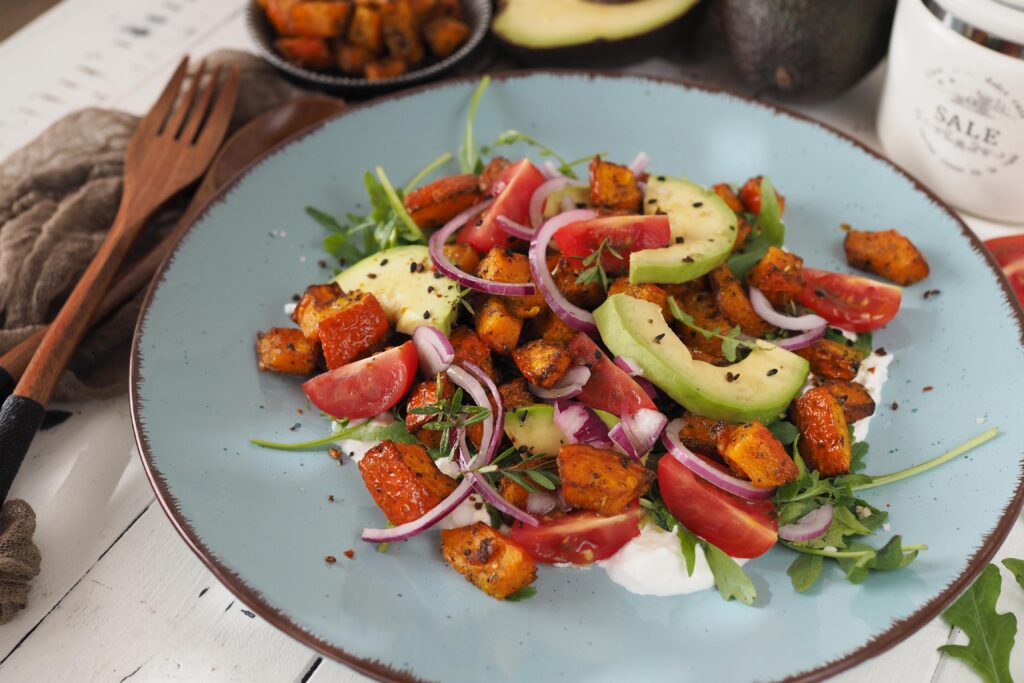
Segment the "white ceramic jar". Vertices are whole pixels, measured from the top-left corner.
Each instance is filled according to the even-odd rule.
[[[878,117],[878,132],[886,153],[948,202],[965,211],[996,220],[1024,224],[1024,0],[899,0],[889,51],[888,69]]]

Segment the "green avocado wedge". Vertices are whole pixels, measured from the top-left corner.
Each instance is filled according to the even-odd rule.
[[[617,293],[609,297],[593,314],[603,341],[614,354],[632,359],[642,368],[643,375],[689,411],[702,416],[734,422],[758,421],[768,423],[778,418],[804,385],[809,369],[808,362],[795,354],[767,343],[751,352],[744,360],[722,368],[693,358],[688,349],[665,322],[659,305]]]
[[[644,212],[648,214],[668,213],[670,226],[670,246],[634,252],[631,256],[629,277],[631,283],[682,283],[702,276],[726,260],[731,252],[737,236],[737,216],[716,193],[687,180],[665,176],[651,176],[648,180],[643,202]]]
[[[549,404],[535,404],[510,410],[505,414],[504,430],[516,448],[524,447],[534,454],[557,455],[561,446],[569,442],[554,420],[554,407]],[[618,424],[619,419],[612,414],[599,410],[595,410],[599,418],[610,428]]]

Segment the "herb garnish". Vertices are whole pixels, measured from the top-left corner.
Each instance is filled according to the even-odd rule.
[[[440,443],[437,449],[431,449],[431,454],[434,459],[450,456],[456,444],[451,440],[456,430],[481,422],[489,417],[491,411],[488,407],[472,405],[463,405],[464,391],[460,386],[456,388],[451,398],[444,398],[443,393],[444,385],[442,376],[438,374],[436,382],[436,395],[434,403],[409,409],[409,414],[435,416],[433,420],[423,425],[423,429],[442,432]]]
[[[577,276],[575,283],[586,286],[598,281],[601,285],[603,290],[607,292],[609,286],[607,274],[604,267],[602,252],[606,251],[612,256],[620,260],[624,258],[609,244],[609,240],[606,236],[595,249],[586,257],[573,257],[574,259],[581,260],[584,267]]]
[[[559,162],[557,169],[559,173],[573,179],[579,178],[572,167],[588,161],[596,155],[588,155],[575,160],[568,160],[547,145],[527,134],[514,129],[503,131],[495,140],[492,147],[511,145],[520,142],[524,143],[537,149],[540,157],[552,157]]]
[[[840,331],[834,328],[828,328],[825,334],[825,338],[829,340],[844,344],[853,348],[861,352],[863,359],[872,353],[872,332],[863,332],[857,334],[856,340],[851,340]]]
[[[496,474],[512,481],[531,493],[537,492],[541,489],[552,491],[556,490],[561,483],[554,457],[543,454],[531,454],[524,455],[517,447],[512,446],[494,458],[491,463],[476,470],[480,474]],[[512,455],[521,455],[520,459],[511,465],[498,466]]]
[[[533,585],[527,585],[520,589],[505,597],[505,602],[519,602],[534,597],[538,591]]]
[[[752,231],[747,241],[740,250],[735,251],[727,261],[730,268],[737,277],[742,280],[750,270],[764,257],[770,246],[780,246],[784,243],[785,232],[773,184],[768,177],[763,177],[761,183],[761,207],[758,215],[743,214],[744,218],[752,224]]]
[[[311,450],[324,450],[333,447],[337,441],[345,439],[373,442],[378,442],[387,440],[402,443],[418,443],[418,440],[407,431],[403,422],[398,421],[387,424],[381,424],[370,421],[349,427],[348,420],[332,420],[332,432],[327,436],[299,443],[285,443],[275,442],[254,438],[250,439],[251,443],[263,447],[278,450],[294,451]]]
[[[475,117],[478,105],[491,80],[489,76],[483,76],[477,86],[471,100],[462,142],[458,151],[459,164],[461,173],[474,173],[479,174],[484,168],[480,155],[475,143],[474,130]]]
[[[749,340],[741,338],[742,331],[738,325],[734,327],[725,334],[703,328],[695,324],[693,316],[687,313],[680,308],[674,297],[670,296],[668,300],[671,311],[674,317],[688,327],[699,333],[707,339],[716,338],[722,340],[722,353],[728,361],[733,362],[737,360],[739,347],[753,351],[758,348],[758,339]]]

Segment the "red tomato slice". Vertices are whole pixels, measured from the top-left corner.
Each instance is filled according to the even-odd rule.
[[[576,399],[594,408],[603,410],[617,416],[632,414],[643,408],[657,410],[656,406],[644,389],[627,373],[613,362],[586,333],[580,332],[570,342],[569,348],[574,365],[585,365],[591,368],[591,376]]]
[[[604,517],[590,511],[577,511],[558,517],[542,517],[538,527],[525,526],[520,522],[515,522],[508,535],[511,539],[525,549],[537,562],[546,563],[566,562],[576,564],[588,564],[610,557],[631,539],[640,534],[639,524],[642,514],[639,504],[635,502],[618,515]]]
[[[375,416],[393,407],[410,388],[418,369],[418,356],[414,343],[410,341],[365,359],[350,363],[312,378],[303,384],[303,389],[309,399],[317,408],[336,418],[360,419]]]
[[[563,255],[580,259],[586,258],[606,240],[610,248],[624,258],[617,258],[606,250],[602,251],[602,263],[607,273],[620,274],[627,272],[630,254],[635,251],[669,246],[670,236],[669,218],[665,215],[626,215],[622,216],[607,216],[567,225],[554,234],[554,239]]]
[[[526,225],[530,225],[529,210],[530,198],[536,189],[545,181],[544,177],[527,158],[505,168],[492,187],[501,188],[495,200],[480,219],[472,220],[459,231],[456,241],[461,244],[468,244],[479,252],[486,253],[495,246],[508,246],[517,240],[500,228],[496,223],[497,217],[502,215],[516,222]]]
[[[670,455],[664,455],[658,463],[658,485],[663,499],[670,512],[688,529],[733,557],[744,558],[758,557],[768,551],[777,541],[777,522],[774,516],[774,505],[770,500],[750,501],[726,492],[703,479]]]
[[[805,268],[800,270],[806,285],[799,296],[800,303],[825,318],[829,323],[853,332],[864,332],[876,329],[886,324],[894,318],[900,307],[902,289],[897,286],[883,283],[863,277],[820,270]]]
[[[1001,267],[1019,299],[1024,303],[1024,235],[1013,235],[1005,237],[989,240],[984,243]]]

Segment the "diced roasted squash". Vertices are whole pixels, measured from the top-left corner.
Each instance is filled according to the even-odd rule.
[[[801,270],[804,262],[799,256],[782,250],[775,246],[771,246],[763,258],[748,272],[747,281],[750,286],[759,289],[777,309],[782,309],[791,301],[796,299],[805,286]]]
[[[376,81],[394,78],[403,74],[408,70],[408,64],[402,59],[394,57],[387,58],[372,62],[365,67],[364,72],[364,77],[370,81]]]
[[[844,240],[844,247],[848,263],[853,267],[876,274],[897,284],[905,286],[913,284],[927,277],[929,273],[929,266],[923,255],[909,239],[896,230],[876,231],[878,232],[849,230]]]
[[[798,468],[784,447],[764,425],[758,422],[754,422],[729,428],[720,448],[721,455],[732,471],[739,476],[747,479],[756,486],[768,488],[779,486],[796,480],[799,475]]]
[[[719,312],[710,292],[697,291],[676,299],[677,303],[681,309],[693,317],[693,324],[701,328],[722,334],[728,333],[732,326]],[[679,337],[690,350],[694,357],[707,362],[724,361],[725,357],[722,353],[722,340],[716,337],[707,338],[702,334],[678,321],[672,324]]]
[[[408,444],[384,441],[369,450],[359,462],[358,466],[366,486],[374,500],[384,513],[389,522],[398,525],[414,521],[437,505],[453,492],[457,485],[455,480],[441,472],[424,447],[418,444]]]
[[[517,347],[524,321],[510,312],[503,297],[492,296],[485,299],[476,312],[476,332],[494,352],[504,355],[508,355]]]
[[[446,562],[473,584],[494,598],[502,600],[536,580],[536,564],[523,548],[483,522],[478,522],[470,526],[442,530],[442,554]]]
[[[318,336],[322,345],[327,368],[332,369],[343,366],[373,351],[388,334],[390,329],[385,312],[373,294],[358,292],[348,305],[338,312],[320,321],[318,325]]]
[[[426,24],[423,29],[423,35],[431,54],[440,59],[447,58],[466,42],[471,32],[469,26],[464,22],[458,19],[450,17],[440,17]]]
[[[375,55],[379,55],[384,47],[381,14],[374,8],[357,5],[353,14],[348,31],[347,37],[350,44],[363,46]]]
[[[685,413],[681,416],[682,426],[678,436],[684,445],[693,450],[705,455],[714,456],[719,454],[719,443],[728,430],[728,425],[723,421],[705,417],[690,413]]]
[[[527,283],[532,282],[529,260],[525,254],[514,252],[505,247],[493,247],[481,261],[477,269],[477,275],[486,280],[505,283]],[[546,309],[545,299],[539,291],[531,295],[503,297],[505,305],[512,314],[523,319],[535,317]]]
[[[338,45],[336,53],[337,63],[339,70],[346,75],[355,76],[363,76],[367,65],[374,61],[375,56],[370,50],[363,46],[342,43]]]
[[[857,382],[850,382],[835,380],[827,380],[821,386],[836,398],[841,406],[847,423],[851,424],[874,414],[876,404],[864,386]]]
[[[719,183],[713,186],[714,191],[729,207],[733,211],[738,214],[744,211],[744,207],[736,193],[732,189],[730,185],[725,183]]]
[[[354,300],[361,296],[360,292],[347,294],[334,282],[323,284],[316,284],[308,286],[292,313],[292,320],[299,326],[306,338],[315,341],[319,340],[318,326],[321,321],[342,310]]]
[[[569,505],[578,508],[592,510],[602,515],[613,515],[622,512],[628,505],[646,492],[655,477],[654,473],[632,458],[610,449],[604,449],[582,444],[566,444],[561,447],[556,460],[564,498]]]
[[[760,338],[775,330],[773,326],[762,319],[755,311],[740,280],[734,275],[728,264],[724,263],[718,266],[708,274],[716,305],[724,317],[734,325],[739,325],[744,334]]]
[[[537,338],[553,342],[567,343],[575,336],[576,331],[563,321],[552,310],[548,309],[528,322],[528,333],[531,338]]]
[[[578,278],[583,268],[581,262],[553,255],[548,258],[548,266],[551,270],[556,287],[571,303],[582,308],[591,309],[603,302],[606,296],[601,284],[595,280],[585,284],[579,282]]]
[[[316,69],[328,68],[334,61],[326,40],[318,38],[296,38],[286,37],[276,39],[275,46],[278,52],[288,61],[300,66]]]
[[[450,243],[443,246],[444,253],[455,266],[464,272],[471,273],[475,273],[480,263],[480,254],[472,247],[466,244]]]
[[[505,157],[497,156],[490,160],[481,173],[478,179],[479,188],[485,194],[490,193],[499,177],[512,163]]]
[[[267,17],[270,22],[279,36],[287,36],[294,35],[291,26],[291,11],[294,6],[298,4],[301,0],[268,0],[265,9]]]
[[[512,351],[512,357],[516,365],[528,382],[542,388],[551,388],[559,382],[570,367],[571,357],[565,344],[541,340],[535,340]]]
[[[461,0],[437,0],[435,8],[436,16],[446,16],[461,19],[465,19],[465,11],[463,6]]]
[[[382,30],[388,51],[391,56],[402,60],[409,65],[416,65],[423,61],[425,54],[423,45],[417,30],[417,21],[412,8],[408,0],[393,0],[380,6]]]
[[[668,302],[668,295],[663,288],[658,285],[649,283],[635,284],[631,283],[628,277],[623,276],[616,279],[610,286],[608,290],[608,296],[621,293],[631,297],[654,303],[661,308],[666,321],[672,320],[672,314]]]
[[[292,6],[290,16],[290,29],[294,35],[302,37],[325,38],[332,38],[342,35],[352,9],[352,4],[341,2],[313,1],[305,1]]]
[[[760,213],[761,205],[761,183],[764,177],[759,175],[748,180],[740,190],[739,196],[744,206],[747,211],[756,215]],[[776,196],[779,208],[780,217],[784,213],[785,203],[784,197],[780,194],[776,187]]]
[[[800,432],[799,450],[802,457],[808,466],[819,471],[823,476],[830,477],[849,472],[851,457],[851,446],[847,422],[838,400],[824,387],[815,387],[795,399],[790,410],[792,420]]]
[[[483,195],[478,185],[478,178],[472,173],[441,178],[414,190],[405,197],[404,204],[411,217],[419,227],[426,229],[439,228],[460,213],[482,201]]]
[[[472,329],[465,327],[458,327],[451,333],[450,340],[454,349],[454,363],[459,364],[471,362],[480,368],[494,380],[496,376],[490,348],[480,336]]]
[[[531,405],[537,402],[536,398],[528,391],[526,380],[520,377],[505,383],[498,386],[499,393],[501,397],[503,405],[506,411]]]
[[[811,372],[822,378],[849,381],[853,380],[856,375],[863,357],[861,351],[843,343],[827,339],[820,339],[809,346],[794,352],[809,361]]]
[[[260,370],[283,373],[309,375],[314,371],[318,355],[318,342],[308,340],[298,328],[272,328],[266,332],[257,334],[258,365]]]
[[[498,491],[503,498],[515,506],[525,510],[529,493],[524,487],[517,483],[506,477],[501,477],[498,483]]]
[[[641,213],[642,194],[632,171],[626,166],[604,161],[596,155],[589,167],[591,204],[601,213]]]

